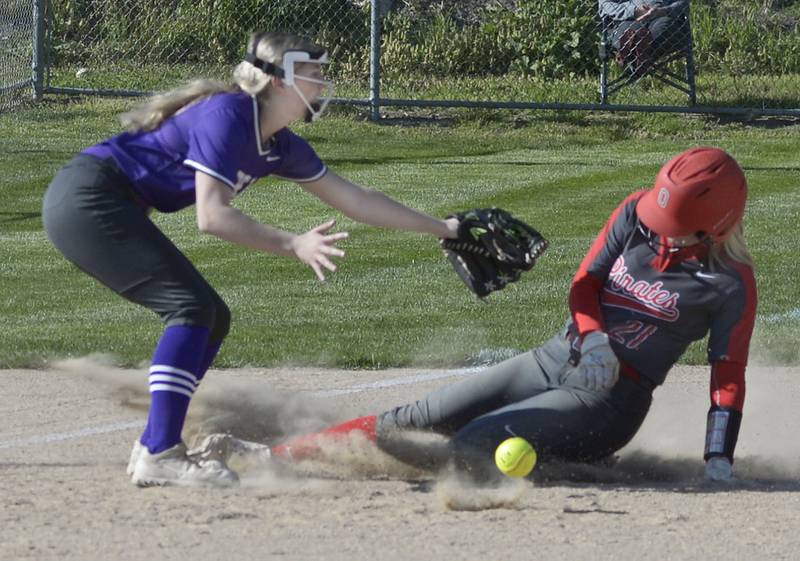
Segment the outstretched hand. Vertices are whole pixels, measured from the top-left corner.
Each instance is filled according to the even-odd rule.
[[[325,281],[324,269],[335,272],[336,266],[329,257],[345,257],[345,252],[335,246],[336,242],[350,237],[347,232],[339,232],[332,234],[327,233],[335,224],[335,220],[331,220],[314,228],[303,234],[296,236],[292,244],[292,250],[298,259],[313,269],[317,277],[321,282]]]
[[[458,238],[459,219],[455,217],[450,217],[446,219],[445,218],[444,223],[448,233],[441,238],[450,239],[454,239]]]

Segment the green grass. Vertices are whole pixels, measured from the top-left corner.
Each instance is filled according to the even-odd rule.
[[[335,216],[352,237],[343,245],[349,254],[326,285],[316,282],[311,271],[293,260],[255,253],[197,233],[192,210],[154,217],[157,223],[185,251],[229,303],[234,315],[233,328],[218,362],[219,366],[298,364],[357,367],[462,364],[485,349],[525,349],[543,341],[562,325],[567,315],[566,296],[572,274],[593,237],[617,202],[632,190],[650,184],[659,166],[671,155],[693,144],[718,144],[734,153],[746,168],[752,189],[746,228],[756,260],[761,301],[753,353],[766,362],[796,362],[800,356],[795,340],[800,321],[796,224],[800,221],[800,155],[797,126],[772,127],[776,122],[722,123],[705,118],[668,115],[602,115],[587,113],[442,111],[438,120],[424,119],[412,111],[395,112],[381,125],[366,122],[356,110],[340,111],[313,125],[296,127],[333,169],[359,183],[377,187],[399,200],[438,216],[477,205],[501,205],[540,228],[551,239],[552,249],[522,281],[481,304],[454,277],[432,238],[362,226],[343,218],[290,183],[262,180],[237,201],[240,208],[267,223],[298,232]],[[56,99],[0,117],[0,293],[0,367],[38,365],[48,359],[99,352],[112,353],[122,365],[147,361],[162,328],[156,316],[118,298],[72,267],[52,248],[41,229],[40,200],[50,178],[76,151],[118,131],[116,115],[132,101]],[[694,345],[684,360],[695,363],[704,361],[703,345]]]
[[[381,81],[381,98],[390,99],[445,100],[489,100],[497,102],[582,103],[599,103],[597,71],[571,79],[557,80],[518,76],[454,77],[436,77],[412,75],[398,75],[386,66]],[[228,80],[230,68],[226,66],[135,65],[119,63],[112,68],[89,65],[85,74],[75,75],[81,65],[65,66],[51,69],[50,86],[107,90],[159,91],[185,82],[197,76],[207,76]],[[749,73],[740,76],[699,71],[697,78],[697,102],[700,107],[740,107],[778,109],[798,109],[799,74],[765,75]],[[625,87],[610,98],[609,102],[618,105],[688,106],[686,94],[647,76],[634,86]],[[342,98],[368,99],[369,95],[369,81],[345,76],[336,78],[336,96]],[[618,69],[612,63],[610,71],[612,78],[618,75]],[[683,68],[677,64],[673,70],[682,76]]]

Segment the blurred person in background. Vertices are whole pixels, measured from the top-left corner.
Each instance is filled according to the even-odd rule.
[[[688,12],[689,0],[599,0],[599,15],[610,27],[610,41],[618,63],[639,76],[646,74],[654,62],[667,54],[680,50],[686,45],[689,37]]]

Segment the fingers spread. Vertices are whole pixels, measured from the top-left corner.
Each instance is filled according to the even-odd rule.
[[[339,257],[344,257],[346,253],[342,250],[334,247],[328,246],[322,246],[320,249],[321,252],[325,254],[334,256]]]
[[[325,256],[321,254],[317,256],[317,262],[322,265],[326,268],[331,271],[336,271],[336,265],[332,262]]]
[[[314,228],[312,231],[320,233],[324,233],[331,229],[335,224],[337,222],[333,219],[332,219]]]
[[[339,232],[337,233],[328,235],[324,237],[325,243],[332,243],[349,237],[349,232]]]
[[[319,264],[315,262],[313,262],[309,264],[311,266],[320,282],[325,282],[325,277],[323,273]]]

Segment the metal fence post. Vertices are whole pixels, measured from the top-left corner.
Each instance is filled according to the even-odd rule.
[[[395,0],[356,0],[306,3],[289,0],[257,1],[265,10],[242,19],[233,8],[242,2],[213,1],[214,17],[235,33],[217,37],[219,31],[203,25],[192,39],[213,48],[199,50],[183,38],[183,28],[197,19],[190,9],[174,10],[177,5],[189,7],[191,0],[150,1],[138,0],[0,0],[0,96],[13,90],[21,98],[32,87],[35,98],[45,94],[143,95],[172,86],[183,72],[225,77],[229,63],[238,62],[238,37],[267,20],[275,28],[307,34],[324,44],[354,43],[353,62],[368,48],[369,81],[358,80],[351,84],[352,99],[336,99],[337,103],[366,107],[373,122],[382,119],[382,107],[456,107],[526,109],[629,111],[790,116],[800,115],[800,97],[784,75],[783,68],[800,69],[789,55],[784,62],[771,61],[767,70],[750,80],[735,80],[726,66],[707,62],[702,99],[697,100],[690,63],[685,77],[679,72],[680,60],[667,62],[645,75],[618,67],[609,51],[598,59],[598,44],[602,33],[596,0],[541,3],[514,16],[514,29],[529,30],[521,41],[511,41],[515,34],[495,38],[497,25],[507,25],[512,2],[444,2],[457,10],[442,9],[443,2]],[[395,62],[417,70],[413,76],[392,77],[395,61],[382,57],[383,24],[407,46]],[[54,13],[53,4],[91,6],[91,17],[69,18],[65,9]],[[737,13],[752,31],[762,29],[762,20],[749,12],[742,1]],[[324,9],[309,9],[302,24],[286,12],[287,5],[313,4]],[[726,12],[711,2],[703,2],[703,15],[713,22]],[[732,53],[745,66],[756,59],[743,46]],[[332,77],[346,81],[353,75],[351,67],[338,65]],[[716,61],[716,46],[703,45],[711,51],[694,53],[698,60]],[[463,37],[474,37],[482,53],[458,47]],[[540,53],[541,42],[556,41],[565,48]],[[175,75],[158,70],[172,61],[182,61]],[[623,103],[609,101],[622,85],[627,88]],[[782,49],[800,46],[800,34],[793,34]],[[605,69],[599,104],[596,74]],[[98,69],[89,75],[73,73],[77,66]],[[153,25],[126,25],[139,17]],[[691,95],[688,106],[673,89]],[[383,88],[382,62],[386,61],[387,88]],[[478,87],[491,75],[492,85],[484,91]],[[506,6],[497,10],[483,10],[485,4]],[[741,106],[720,106],[735,99]],[[441,36],[443,29],[458,31]]]
[[[32,71],[33,95],[34,101],[40,101],[43,94],[45,67],[44,69],[45,23],[45,4],[46,0],[33,0],[33,38]]]
[[[381,0],[371,0],[370,19],[370,94],[369,98],[370,112],[370,119],[374,121],[380,120],[380,63],[381,25],[382,11],[380,7]]]

